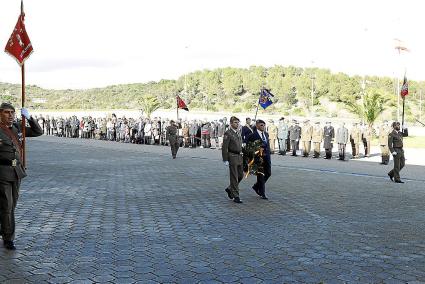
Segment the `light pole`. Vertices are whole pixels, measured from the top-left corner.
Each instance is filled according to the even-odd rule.
[[[394,39],[395,41],[395,48],[398,52],[399,58],[399,65],[401,65],[401,52],[404,51],[408,52],[410,51],[400,39]],[[397,121],[400,121],[400,81],[396,71],[397,81]]]
[[[316,78],[315,74],[311,74],[310,78],[311,80],[311,109],[313,113],[314,101],[314,91],[315,93],[314,87],[315,89],[314,81]]]
[[[361,121],[363,125],[364,122],[364,118],[365,114],[364,116],[365,111],[364,106],[364,99],[365,93],[366,81],[364,77],[361,83],[362,90],[361,97],[361,106],[362,112]]]

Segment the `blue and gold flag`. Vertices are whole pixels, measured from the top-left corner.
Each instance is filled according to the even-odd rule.
[[[260,94],[259,103],[263,109],[265,109],[273,103],[271,100],[271,97],[275,97],[274,96],[270,91],[266,89],[262,89]]]

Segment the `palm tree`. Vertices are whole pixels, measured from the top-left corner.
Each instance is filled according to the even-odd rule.
[[[377,92],[370,94],[365,94],[363,98],[363,103],[355,101],[350,101],[346,102],[346,106],[348,110],[356,115],[360,118],[364,120],[369,126],[372,126],[375,121],[382,112],[384,111],[386,102],[389,100]]]
[[[156,110],[160,108],[160,104],[155,96],[151,95],[145,95],[144,97],[143,95],[139,101],[139,105],[140,104],[142,110],[147,117],[151,117],[149,116]]]

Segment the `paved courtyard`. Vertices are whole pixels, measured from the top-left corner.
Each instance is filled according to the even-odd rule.
[[[391,168],[374,162],[329,160],[284,156],[272,156],[272,176],[267,185],[268,201],[262,200],[250,188],[254,180],[252,176],[241,183],[241,198],[244,204],[235,204],[227,198],[224,189],[228,183],[228,173],[218,150],[196,149],[181,149],[176,160],[172,160],[168,147],[136,145],[90,140],[70,139],[45,136],[28,140],[28,157],[29,177],[23,181],[16,217],[17,221],[16,252],[9,252],[0,247],[0,283],[250,283],[425,283],[425,167],[409,165],[402,171],[403,184],[391,183],[385,173]]]

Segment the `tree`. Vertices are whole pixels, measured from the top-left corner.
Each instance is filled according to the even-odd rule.
[[[147,117],[151,117],[150,116],[155,110],[159,109],[160,105],[160,104],[155,96],[151,95],[145,95],[144,97],[143,95],[139,101],[139,105],[140,104],[142,110]]]
[[[368,125],[372,126],[375,121],[378,117],[385,109],[385,105],[388,100],[378,92],[374,92],[371,94],[365,94],[363,100],[363,104],[356,101],[355,102],[351,101],[346,102],[346,106],[349,111],[356,115],[361,119],[363,119]]]

